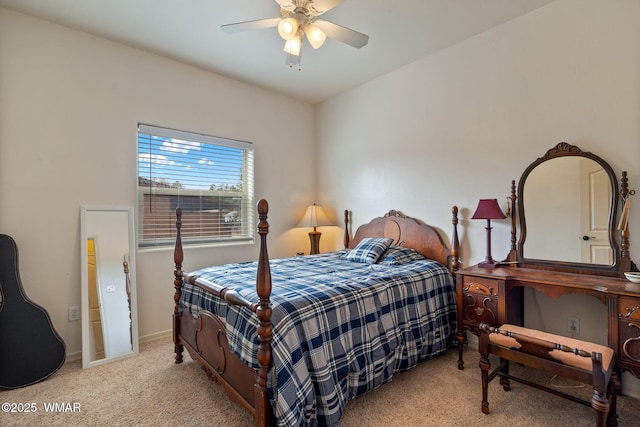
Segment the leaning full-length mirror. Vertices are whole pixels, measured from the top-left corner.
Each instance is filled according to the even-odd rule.
[[[81,206],[81,291],[82,331],[82,350],[83,368],[101,364],[115,359],[137,354],[139,350],[138,344],[135,273],[135,244],[133,207],[95,207]]]

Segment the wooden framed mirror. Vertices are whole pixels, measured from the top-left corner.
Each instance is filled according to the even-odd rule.
[[[82,349],[83,369],[137,354],[139,350],[138,341],[135,263],[135,250],[134,217],[132,207],[101,207],[81,206],[81,279]]]
[[[530,164],[523,173],[515,191],[515,180],[512,189],[512,210],[517,216],[512,217],[512,248],[507,260],[522,265],[547,269],[557,269],[582,273],[621,276],[621,270],[629,268],[628,254],[621,254],[620,244],[617,238],[616,221],[621,195],[617,178],[610,165],[602,158],[592,153],[583,151],[578,147],[562,141]],[[516,221],[519,221],[520,235],[516,245]]]

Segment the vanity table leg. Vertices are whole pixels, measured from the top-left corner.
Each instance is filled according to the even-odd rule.
[[[463,352],[463,348],[467,340],[466,332],[465,330],[463,318],[464,305],[463,302],[463,286],[464,282],[463,277],[456,275],[456,292],[457,314],[457,327],[456,340],[458,343],[458,351],[459,355],[458,364],[458,370],[464,370]]]
[[[616,357],[619,358],[620,345],[618,345],[619,341],[619,330],[618,299],[617,295],[610,294],[606,296],[607,312],[607,318],[608,346],[616,350]]]
[[[463,351],[464,345],[467,341],[466,331],[465,331],[463,327],[458,329],[458,331],[456,335],[456,339],[458,343],[458,351],[459,355],[458,364],[458,369],[460,370],[464,370]]]

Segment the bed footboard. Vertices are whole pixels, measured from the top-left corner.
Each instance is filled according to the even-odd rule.
[[[254,390],[256,379],[256,371],[247,366],[229,347],[225,327],[218,317],[207,311],[202,311],[197,318],[187,315],[182,316],[179,321],[180,329],[179,340],[193,359],[199,362],[210,380],[222,385],[231,399],[242,406],[255,416],[256,411]]]
[[[271,423],[272,413],[266,389],[268,372],[272,362],[271,342],[272,336],[270,293],[272,285],[266,241],[269,227],[267,220],[268,204],[263,198],[257,205],[259,221],[257,229],[260,236],[260,246],[256,282],[256,287],[259,302],[248,301],[232,290],[221,287],[193,276],[185,277],[182,267],[184,257],[181,240],[182,212],[180,208],[176,209],[176,242],[174,250],[174,289],[173,339],[175,346],[175,363],[182,363],[184,347],[188,351],[193,359],[201,363],[209,378],[223,385],[230,397],[254,415],[255,426],[266,426]],[[184,282],[201,287],[223,299],[229,304],[243,306],[255,312],[259,322],[257,329],[259,342],[258,355],[259,370],[255,371],[230,350],[226,336],[226,327],[216,315],[206,311],[201,311],[196,319],[188,313],[180,314],[179,303]]]

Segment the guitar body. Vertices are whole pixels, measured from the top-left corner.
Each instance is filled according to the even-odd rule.
[[[8,235],[0,234],[0,295],[2,299],[0,303],[0,389],[14,389],[30,385],[46,379],[58,370],[65,361],[66,353],[65,344],[53,327],[49,316],[45,309],[28,299],[24,292],[18,271],[18,251],[15,241]]]

